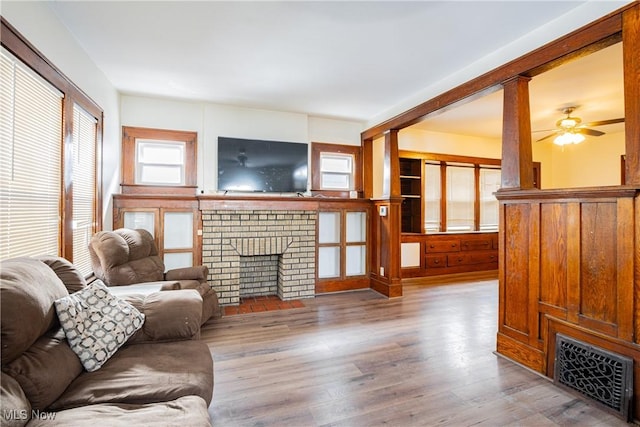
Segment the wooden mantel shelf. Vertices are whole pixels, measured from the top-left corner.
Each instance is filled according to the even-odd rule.
[[[226,209],[231,210],[261,209],[278,210],[318,210],[321,208],[339,208],[356,205],[367,205],[372,202],[367,199],[352,199],[321,197],[291,197],[269,196],[235,195],[224,196],[216,195],[198,195],[199,206],[201,211]]]

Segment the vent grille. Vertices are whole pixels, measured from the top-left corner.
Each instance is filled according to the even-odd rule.
[[[594,400],[627,421],[631,419],[630,407],[633,390],[633,360],[629,358],[592,346],[565,336],[557,333],[556,340],[554,383],[566,387]]]

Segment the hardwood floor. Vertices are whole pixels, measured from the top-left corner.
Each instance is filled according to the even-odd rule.
[[[213,400],[209,410],[214,426],[559,426],[628,426],[623,421],[587,402],[554,386],[550,381],[494,354],[497,326],[497,280],[486,280],[464,283],[426,286],[410,285],[404,287],[404,298],[389,300],[370,290],[321,296],[304,301],[304,308],[231,316],[205,324],[201,336],[210,346],[214,359],[215,384]]]

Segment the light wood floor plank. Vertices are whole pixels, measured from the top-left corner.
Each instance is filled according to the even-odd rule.
[[[480,281],[427,286],[411,285],[404,287],[404,298],[389,300],[370,290],[319,296],[304,302],[305,308],[231,316],[205,324],[201,337],[209,344],[214,360],[215,384],[213,401],[209,410],[215,427],[271,426],[628,426],[624,422],[594,405],[554,386],[549,380],[494,354],[497,328],[497,280]]]

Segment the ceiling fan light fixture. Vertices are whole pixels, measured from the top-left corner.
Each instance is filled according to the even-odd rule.
[[[562,146],[570,144],[577,144],[582,142],[586,139],[582,134],[573,132],[563,132],[554,139],[554,143],[557,145]]]

